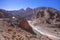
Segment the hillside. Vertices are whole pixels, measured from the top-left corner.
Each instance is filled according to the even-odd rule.
[[[0,9],[0,18],[11,18],[12,16],[12,14],[7,11],[3,9]]]
[[[36,40],[40,40],[41,39],[41,40],[51,40],[51,39],[49,39],[50,37],[52,37],[52,39],[54,39],[54,37],[58,39],[60,38],[60,31],[59,30],[60,30],[60,11],[57,10],[53,8],[50,7],[38,7],[38,8],[34,8],[33,10],[32,8],[26,8],[26,9],[14,10],[14,11],[8,11],[8,10],[0,9],[0,25],[1,27],[0,27],[1,30],[0,30],[1,32],[0,32],[1,38],[0,38],[1,40],[5,40],[5,38],[10,40],[30,40],[31,39],[31,40],[35,40],[36,39]],[[26,37],[26,35],[30,35]],[[9,20],[6,19],[7,17]],[[40,34],[38,34],[38,31]],[[39,35],[40,37],[37,37]],[[6,20],[4,20],[5,18]],[[37,31],[36,33],[35,31]],[[33,36],[31,37],[31,35]],[[46,37],[47,35],[48,37]],[[38,35],[35,34],[38,34]],[[52,36],[49,36],[52,35]],[[15,33],[13,34],[13,33]],[[18,34],[20,34],[18,35]],[[6,35],[4,36],[4,35]],[[7,35],[9,35],[7,36]],[[22,36],[22,35],[24,35]],[[2,20],[1,20],[2,19]],[[3,22],[3,23],[2,22]],[[3,25],[4,24],[4,25]],[[2,31],[3,30],[3,31]],[[15,34],[15,35],[14,35]],[[41,34],[41,35],[40,34]],[[45,35],[45,36],[44,35]],[[6,37],[5,36],[6,36]],[[30,37],[31,37],[31,38]],[[48,37],[49,37],[49,38]]]
[[[40,8],[35,8],[34,11],[34,18],[33,16],[31,20],[28,20],[28,22],[32,28],[36,30],[42,34],[53,38],[55,40],[59,39],[60,37],[60,30],[59,32],[60,28],[60,11],[57,10],[53,8],[47,7],[38,7]]]
[[[6,21],[1,20],[0,23],[0,40],[51,40],[51,39],[43,35],[40,36],[42,37],[37,37],[37,36],[30,33],[16,26],[15,27],[11,26],[8,25],[10,24]],[[43,36],[44,36],[44,37],[43,38]]]

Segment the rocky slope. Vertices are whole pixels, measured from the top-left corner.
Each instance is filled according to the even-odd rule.
[[[60,28],[60,11],[57,10],[53,8],[50,8],[50,7],[38,7],[38,8],[34,8],[35,9],[27,8],[26,10],[22,9],[21,10],[16,10],[16,11],[6,11],[6,10],[0,9],[0,18],[12,18],[13,16],[16,17],[17,19],[20,19],[18,21],[19,22],[19,25],[18,25],[19,27],[18,28],[13,28],[13,26],[16,27],[13,25],[12,27],[11,26],[9,27],[9,26],[4,27],[4,24],[3,27],[0,28],[1,29],[1,32],[0,35],[2,35],[0,37],[2,37],[0,38],[1,40],[5,40],[5,38],[10,40],[23,40],[26,39],[26,40],[30,40],[31,38],[29,37],[26,38],[26,36],[28,33],[30,36],[32,35],[33,36],[32,38],[32,40],[36,38],[36,40],[40,40],[40,39],[42,40],[41,38],[43,38],[43,40],[45,40],[45,37],[43,36],[43,37],[40,37],[40,39],[36,37],[36,35],[35,36],[33,35],[32,34],[30,35],[31,32],[34,34],[34,33],[32,29],[34,29],[34,28],[37,29],[40,33],[43,34],[43,35],[46,34],[46,36],[50,36],[50,35],[53,35],[53,37],[52,38],[56,37],[55,38],[60,38],[60,31],[59,31],[60,29],[59,28]],[[31,21],[31,23],[29,23],[29,22],[27,23],[27,21]],[[27,19],[27,20],[21,20],[21,19]],[[24,31],[23,32],[21,32],[21,30],[23,30],[24,29]],[[4,31],[2,31],[3,29]],[[27,30],[27,32],[25,32]],[[42,31],[43,33],[41,33]],[[22,35],[24,35],[23,37]],[[6,38],[5,36],[7,36]],[[17,37],[16,39],[15,37]],[[50,38],[49,40],[51,40]],[[9,24],[9,23],[6,23]],[[15,35],[18,35],[18,36]],[[21,29],[21,28],[23,28]],[[29,31],[31,31],[29,32]],[[15,33],[13,34],[13,33]],[[22,33],[24,33],[22,34]],[[25,33],[27,33],[25,34]],[[14,35],[14,34],[16,34]],[[4,35],[6,35],[4,36]],[[19,36],[19,35],[21,35]],[[20,37],[21,36],[21,38]],[[23,38],[21,39],[21,38]],[[20,20],[21,20],[21,21]],[[1,24],[1,23],[0,23]],[[18,24],[18,23],[17,23]],[[30,25],[31,24],[31,25]],[[32,27],[32,28],[31,28]],[[7,28],[7,29],[6,29]],[[20,30],[20,31],[19,31]],[[19,31],[19,32],[18,31]],[[19,34],[19,35],[18,35]],[[8,36],[7,35],[8,35]],[[14,38],[13,37],[14,37]],[[46,37],[47,38],[47,37]],[[1,38],[2,38],[2,39]],[[30,39],[29,39],[30,38]]]
[[[50,8],[50,7],[40,7],[40,8],[36,8],[34,9],[34,17],[30,21],[27,22],[30,24],[31,27],[34,29],[40,32],[41,34],[54,38],[56,40],[60,38],[60,31],[59,31],[60,30],[60,11],[57,10],[53,8]],[[55,38],[56,38],[56,39]]]
[[[45,24],[50,25],[56,25],[53,27],[59,27],[60,25],[60,11],[57,10],[49,7],[43,7],[41,8],[36,8],[35,11],[34,11],[36,15],[35,16],[36,19],[39,19],[40,24],[47,25]],[[57,25],[59,26],[56,26]]]
[[[0,24],[0,40],[52,40],[49,38],[45,36],[43,37],[43,35],[41,35],[40,37],[38,37],[36,35],[34,35],[18,27],[12,27],[12,26],[9,26],[9,23],[7,21],[4,21],[2,20],[2,27],[1,24]],[[0,23],[1,23],[1,22]]]
[[[12,18],[12,14],[5,10],[1,9],[0,10],[0,18]]]

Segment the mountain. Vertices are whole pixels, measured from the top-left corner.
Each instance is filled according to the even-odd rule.
[[[11,13],[11,14],[19,19],[25,18],[30,19],[30,17],[31,17],[33,13],[33,9],[29,8],[26,8],[26,10],[22,9],[18,10],[10,11],[7,12]]]
[[[1,9],[0,10],[0,18],[11,18],[12,16],[12,14],[5,10]]]
[[[60,32],[60,11],[57,10],[53,8],[49,7],[39,7],[37,8],[33,8],[35,9],[29,8],[24,9],[26,10],[23,9],[11,11],[3,10],[5,9],[0,9],[0,18],[12,18],[13,16],[19,19],[19,21],[18,19],[19,24],[17,23],[20,28],[21,25],[22,29],[28,30],[26,31],[30,31],[29,32],[34,34],[35,31],[33,30],[37,30],[38,32],[51,38],[52,37],[58,39],[60,38],[60,34],[59,36]],[[23,19],[23,20],[22,21],[22,19]],[[24,20],[25,19],[27,20]],[[51,36],[50,37],[50,35],[51,35]]]
[[[53,8],[49,7],[39,7],[41,8],[36,8],[34,9],[35,15],[35,19],[39,19],[40,24],[45,25],[45,26],[50,25],[57,25],[60,24],[60,11],[57,10]],[[46,25],[46,24],[47,24],[48,25]],[[60,26],[60,25],[59,25],[59,26]]]
[[[24,17],[25,19],[32,20],[32,19],[39,19],[40,24],[42,24],[47,26],[47,25],[57,25],[57,24],[60,24],[60,11],[57,10],[53,8],[50,7],[38,7],[33,9],[32,8],[29,8],[29,7],[24,10],[24,9],[20,9],[21,10],[7,11],[8,10],[0,9],[0,18],[3,18],[6,17],[6,18],[12,18],[14,15],[16,18],[18,18],[18,19],[23,19]],[[46,25],[46,24],[48,24]],[[60,25],[59,25],[60,26]]]
[[[52,26],[56,25],[60,24],[60,11],[57,10],[53,8],[49,7],[38,7],[33,9],[28,7],[29,8],[24,9],[26,10],[23,9],[11,11],[3,10],[5,9],[0,9],[0,18],[5,18],[3,17],[8,18],[12,18],[14,16],[19,19],[23,19],[24,18],[30,20],[35,19],[39,19],[38,24],[40,21],[40,24],[44,26],[50,25],[54,25]],[[46,24],[47,24],[48,25],[46,25]],[[60,25],[59,25],[59,26],[60,26]]]
[[[31,20],[28,20],[29,25],[35,30],[44,35],[49,37],[54,40],[57,39],[55,40],[60,40],[60,11],[56,10],[56,9],[49,7],[38,7],[40,8],[35,8],[34,11],[34,18],[33,16]]]

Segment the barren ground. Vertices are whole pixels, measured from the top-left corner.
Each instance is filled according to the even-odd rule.
[[[22,30],[22,29],[17,27],[17,28],[10,26],[7,25],[9,24],[5,21],[0,21],[0,40],[52,40],[47,37],[42,35],[39,37],[35,36],[37,35],[32,35],[32,34],[25,31],[26,30]]]

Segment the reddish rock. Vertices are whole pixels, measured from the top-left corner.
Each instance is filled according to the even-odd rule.
[[[35,34],[33,31],[33,30],[28,23],[26,19],[22,19],[21,21],[20,19],[18,26],[27,31],[33,34]]]

